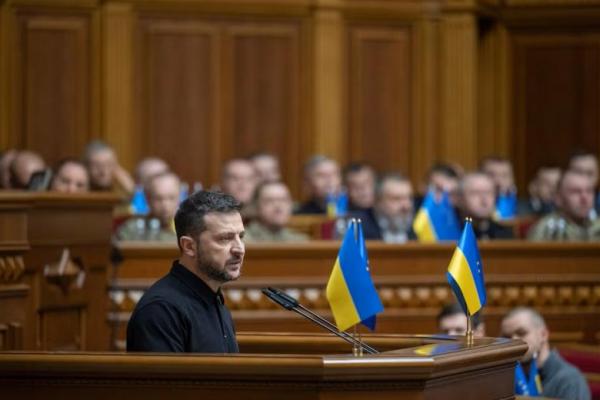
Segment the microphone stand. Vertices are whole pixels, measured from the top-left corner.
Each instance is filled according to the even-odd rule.
[[[313,312],[302,305],[295,299],[282,291],[274,288],[268,287],[261,290],[266,296],[277,304],[284,308],[295,312],[344,340],[350,344],[360,347],[369,354],[378,354],[379,352],[375,349],[367,344],[357,340],[352,336],[343,331],[339,331],[336,326],[324,318]]]

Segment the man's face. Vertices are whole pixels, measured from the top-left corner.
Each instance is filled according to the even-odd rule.
[[[89,189],[89,178],[84,166],[74,163],[66,163],[62,167],[52,182],[52,190],[65,193],[78,193],[87,192]]]
[[[489,176],[492,180],[496,188],[499,193],[507,193],[514,190],[514,179],[512,167],[510,163],[506,161],[488,161],[483,167],[483,172]]]
[[[529,347],[528,350],[522,358],[521,361],[526,362],[530,361],[534,354],[539,354],[542,348],[548,342],[548,330],[544,327],[537,327],[533,322],[530,315],[525,312],[519,312],[513,316],[502,321],[501,328],[501,335],[504,337],[523,340]]]
[[[245,246],[243,241],[244,233],[244,226],[239,212],[223,213],[214,212],[204,216],[204,220],[206,228],[200,235],[196,245],[198,249],[197,263],[197,267],[201,274],[213,281],[221,284],[230,281],[238,279],[240,275],[245,251]]]
[[[591,155],[583,156],[577,157],[572,160],[570,164],[570,169],[571,169],[588,176],[591,180],[593,186],[595,187],[598,183],[599,172],[598,169],[598,163],[597,158]]]
[[[338,193],[340,191],[341,183],[341,178],[339,168],[335,162],[328,160],[329,161],[324,161],[316,165],[309,174],[307,178],[307,182],[312,195],[314,197],[321,200],[325,200],[328,194]]]
[[[237,162],[231,162],[227,167],[223,177],[222,188],[225,193],[229,194],[242,204],[246,204],[251,201],[256,185],[256,176],[253,166],[248,162],[241,161]]]
[[[437,201],[441,200],[441,197],[444,192],[448,193],[451,204],[455,204],[458,187],[458,179],[454,177],[448,176],[442,173],[434,172],[430,177],[429,182],[429,186],[433,190]]]
[[[110,189],[112,185],[114,172],[117,165],[116,159],[113,151],[106,149],[105,150],[101,150],[94,153],[89,157],[88,164],[90,179],[91,182],[94,187],[102,189]]]
[[[490,178],[480,175],[477,175],[466,178],[464,184],[462,196],[462,205],[463,211],[466,216],[478,219],[487,219],[491,218],[495,210],[495,193],[494,186]]]
[[[346,181],[349,198],[353,205],[360,208],[369,208],[374,205],[375,197],[375,177],[373,172],[366,168],[364,168],[356,172],[347,173]]]
[[[553,201],[556,194],[557,188],[558,183],[560,179],[561,173],[560,169],[556,168],[546,168],[539,171],[536,184],[537,195],[539,199],[545,202],[549,203]]]
[[[387,180],[389,181],[384,182],[381,191],[381,197],[377,203],[377,211],[390,219],[397,218],[411,218],[413,213],[413,193],[412,186],[409,182],[403,181]]]
[[[580,174],[573,174],[567,173],[563,181],[556,198],[556,203],[559,208],[563,212],[570,218],[577,220],[585,220],[589,215],[594,203],[594,191],[592,181],[588,176]]]
[[[151,215],[159,219],[163,227],[170,227],[171,225],[179,204],[180,191],[179,182],[175,177],[168,175],[158,177],[151,181],[148,188],[148,201]]]
[[[262,188],[257,204],[257,209],[258,217],[262,223],[271,228],[282,228],[286,226],[290,218],[292,210],[292,203],[291,196],[287,187],[283,184],[278,183],[276,184],[270,184]]]
[[[280,180],[281,176],[279,168],[279,164],[276,158],[269,156],[261,156],[254,159],[253,163],[257,176],[258,180],[261,182],[275,182]]]
[[[449,335],[465,335],[467,328],[467,317],[463,314],[458,313],[456,314],[448,315],[440,319],[439,324],[439,332]]]

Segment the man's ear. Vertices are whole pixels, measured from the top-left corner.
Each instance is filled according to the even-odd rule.
[[[193,258],[195,258],[197,253],[197,248],[195,240],[188,236],[181,236],[179,240],[179,245],[183,254],[188,257]]]

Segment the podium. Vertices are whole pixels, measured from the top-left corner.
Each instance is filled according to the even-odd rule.
[[[64,400],[86,399],[147,400],[172,398],[177,400],[215,398],[222,400],[233,399],[437,399],[458,400],[513,399],[514,363],[528,348],[523,342],[499,338],[478,338],[472,346],[466,346],[464,339],[444,336],[418,336],[386,335],[366,336],[364,341],[381,350],[381,354],[358,357],[351,354],[347,344],[329,335],[273,334],[239,334],[238,339],[242,353],[234,355],[208,354],[92,353],[0,352],[0,386],[4,397],[36,399],[60,398]]]

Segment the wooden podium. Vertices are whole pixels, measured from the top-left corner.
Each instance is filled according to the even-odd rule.
[[[64,400],[84,399],[147,400],[172,398],[180,400],[214,398],[223,399],[368,399],[372,400],[395,399],[435,399],[458,400],[513,399],[515,361],[526,351],[526,344],[517,340],[488,338],[478,339],[471,348],[461,338],[390,335],[384,336],[369,336],[365,341],[383,352],[377,355],[357,357],[348,354],[348,346],[337,338],[324,335],[240,334],[238,338],[242,352],[236,355],[194,354],[51,353],[0,352],[0,385],[4,397],[34,399],[60,398]]]

